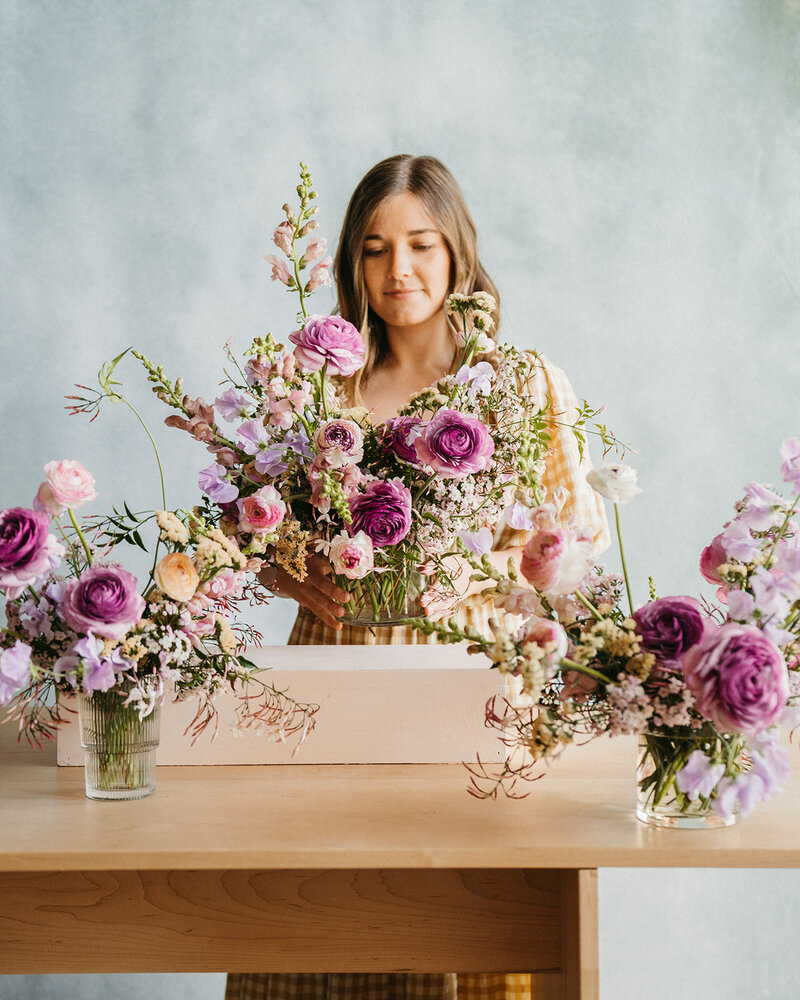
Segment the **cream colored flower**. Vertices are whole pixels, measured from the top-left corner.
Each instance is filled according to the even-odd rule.
[[[154,573],[154,581],[161,591],[174,600],[183,603],[188,602],[194,595],[200,582],[200,578],[196,567],[191,558],[184,553],[174,552],[165,556],[156,567]]]
[[[190,537],[188,530],[181,520],[173,512],[160,510],[155,512],[156,520],[161,532],[160,536],[162,540],[173,542],[180,545],[187,545]]]

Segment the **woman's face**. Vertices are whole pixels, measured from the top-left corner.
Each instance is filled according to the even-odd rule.
[[[449,290],[451,267],[451,255],[438,227],[419,198],[406,192],[389,197],[379,206],[368,227],[363,249],[363,270],[370,308],[390,327],[420,326],[441,313]]]

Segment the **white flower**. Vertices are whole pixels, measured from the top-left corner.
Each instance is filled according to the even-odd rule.
[[[636,495],[642,492],[636,485],[637,475],[636,471],[631,467],[621,463],[613,463],[596,470],[592,470],[587,474],[586,478],[591,487],[599,494],[617,504],[626,504]]]

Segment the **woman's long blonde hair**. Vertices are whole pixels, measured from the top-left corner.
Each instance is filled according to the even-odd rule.
[[[352,195],[345,216],[334,263],[339,313],[359,328],[367,346],[366,362],[354,378],[354,398],[359,399],[361,383],[388,354],[388,342],[384,323],[369,306],[363,271],[363,248],[369,225],[377,209],[386,198],[408,192],[419,198],[438,227],[450,253],[452,263],[449,293],[469,294],[480,290],[488,292],[497,300],[498,308],[494,316],[496,331],[499,320],[499,297],[496,287],[479,260],[475,225],[456,180],[445,165],[433,156],[396,155],[379,162],[364,176]]]

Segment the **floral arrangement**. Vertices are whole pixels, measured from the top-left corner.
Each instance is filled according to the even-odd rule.
[[[512,682],[507,697],[492,699],[487,706],[487,724],[497,729],[510,754],[498,774],[480,763],[472,768],[472,794],[491,797],[501,789],[513,796],[517,779],[538,777],[536,765],[559,754],[568,743],[585,741],[603,733],[641,735],[640,800],[649,811],[667,807],[678,816],[697,810],[712,812],[723,821],[747,813],[778,790],[789,774],[788,755],[779,740],[779,727],[794,728],[800,721],[800,531],[794,518],[800,498],[800,440],[792,438],[783,442],[781,474],[795,492],[788,501],[763,484],[749,483],[732,519],[702,553],[700,567],[705,579],[718,585],[715,604],[683,595],[657,598],[651,581],[650,600],[634,610],[619,525],[619,508],[640,492],[633,469],[618,463],[588,474],[593,489],[614,502],[623,571],[622,577],[594,566],[590,542],[578,526],[559,524],[556,508],[545,504],[533,515],[534,533],[522,553],[520,582],[512,565],[505,576],[464,547],[479,579],[489,582],[496,607],[519,618],[493,622],[491,638],[450,623],[417,622],[425,632],[436,631],[444,641],[471,640],[471,650],[485,654]]]
[[[226,686],[238,693],[237,726],[256,728],[279,740],[298,733],[300,743],[313,725],[316,706],[302,705],[258,678],[255,666],[242,655],[244,637],[257,641],[258,635],[235,619],[237,606],[252,590],[246,571],[255,568],[231,538],[197,512],[174,510],[134,513],[127,506],[105,518],[87,518],[80,524],[74,511],[97,498],[94,478],[78,461],[48,461],[32,509],[19,507],[0,510],[0,590],[6,597],[6,625],[0,631],[0,703],[31,743],[41,745],[66,718],[62,701],[53,695],[78,692],[107,701],[110,694],[118,695],[124,705],[136,707],[139,719],[149,716],[173,686],[176,699],[197,696],[199,710],[187,730],[196,739],[209,723],[217,721],[214,697]],[[156,531],[152,567],[144,587],[116,558],[114,547],[123,540],[148,551],[142,536],[148,526]],[[128,402],[111,388],[113,365],[100,372],[104,393]],[[76,411],[97,407],[99,400],[82,400]]]
[[[161,368],[137,353],[159,398],[176,411],[165,422],[188,432],[212,453],[215,461],[199,473],[199,484],[207,499],[205,513],[246,556],[268,560],[302,582],[309,552],[322,552],[330,559],[339,583],[352,595],[345,619],[375,623],[399,621],[454,595],[446,560],[460,532],[498,521],[504,512],[514,512],[516,497],[537,492],[552,414],[532,404],[528,387],[535,374],[536,359],[509,346],[497,346],[490,337],[494,300],[486,293],[450,297],[447,310],[457,328],[461,354],[457,371],[410,398],[398,417],[374,427],[365,408],[346,404],[346,384],[364,363],[365,346],[358,329],[340,317],[309,314],[306,300],[317,288],[331,283],[325,240],[317,235],[315,194],[309,172],[302,163],[298,211],[283,205],[284,217],[272,235],[279,253],[268,256],[273,278],[299,296],[298,328],[281,344],[271,334],[255,339],[240,362],[227,347],[230,365],[225,374],[226,389],[211,403],[184,393],[181,380],[172,383]],[[587,408],[580,416],[576,433],[592,412]]]

